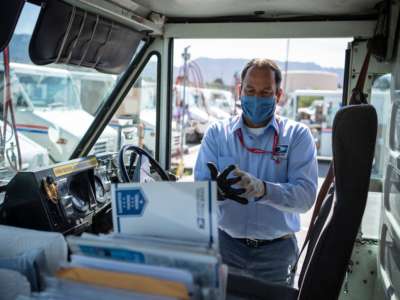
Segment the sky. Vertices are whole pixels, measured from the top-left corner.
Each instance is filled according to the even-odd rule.
[[[178,39],[174,41],[174,66],[180,66],[183,62],[181,55],[185,47],[190,46],[189,51],[192,60],[199,57],[220,58],[242,58],[247,59],[256,58],[267,58],[275,60],[286,61],[286,57],[288,41],[287,39]],[[289,61],[308,62],[313,62],[324,67],[344,68],[345,51],[352,38],[341,38],[319,39],[289,39]]]
[[[15,29],[15,33],[20,34],[22,33],[27,34],[31,34],[35,25],[40,11],[40,7],[29,3],[25,3],[24,7],[21,13],[19,20]]]

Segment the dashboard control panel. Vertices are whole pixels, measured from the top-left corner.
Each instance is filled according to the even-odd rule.
[[[4,224],[34,229],[60,232],[66,234],[78,233],[88,230],[96,216],[111,208],[111,182],[119,182],[119,176],[114,154],[99,156],[93,156],[57,164],[48,168],[33,171],[19,172],[7,185],[5,197],[0,217],[0,222]]]

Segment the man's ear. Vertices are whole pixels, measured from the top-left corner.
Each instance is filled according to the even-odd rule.
[[[241,95],[242,85],[240,82],[238,85],[237,83],[236,89],[237,87],[236,93],[237,91],[237,96],[238,94],[240,98]]]
[[[279,103],[284,94],[284,92],[282,88],[280,88],[277,90],[276,97],[276,103]]]

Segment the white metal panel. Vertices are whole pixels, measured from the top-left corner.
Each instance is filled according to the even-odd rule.
[[[375,21],[322,21],[318,22],[280,22],[258,23],[212,23],[190,24],[166,24],[164,31],[164,37],[185,38],[323,38],[346,37],[361,37],[366,38],[372,36],[375,28]]]
[[[161,62],[160,87],[160,109],[159,111],[160,115],[159,150],[159,163],[165,168],[170,155],[167,151],[168,147],[168,143],[172,143],[168,137],[168,131],[171,126],[170,122],[168,122],[169,118],[168,114],[169,110],[168,95],[169,89],[171,88],[168,83],[168,74],[169,40],[165,39],[157,38],[154,43],[153,47],[159,51],[161,55]]]
[[[344,280],[339,298],[341,300],[360,300],[362,299],[366,300],[381,299],[379,298],[374,298],[374,292],[377,276],[377,263],[376,265],[377,258],[378,246],[376,242],[363,240],[361,241],[356,241],[353,250],[351,258],[349,262],[348,271]]]
[[[366,41],[357,41],[352,43],[349,80],[348,99],[350,99],[351,93],[356,84],[362,65],[364,61],[367,49]],[[374,79],[381,75],[383,75],[391,72],[392,65],[388,63],[378,62],[372,55],[369,63],[368,74],[363,91],[369,95],[371,94],[371,89]]]
[[[257,11],[263,11],[265,16],[302,15],[312,16],[313,15],[358,15],[372,12],[376,3],[381,2],[378,0],[280,0],[252,0],[250,1],[236,0],[163,0],[133,0],[137,3],[152,10],[163,14],[170,17],[205,17],[228,16],[234,16],[253,15]]]

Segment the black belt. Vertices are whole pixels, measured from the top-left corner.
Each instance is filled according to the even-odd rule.
[[[244,238],[233,238],[236,240],[242,243],[251,248],[257,248],[266,245],[270,244],[287,239],[293,237],[293,234],[288,234],[281,237],[271,240],[252,239]]]

